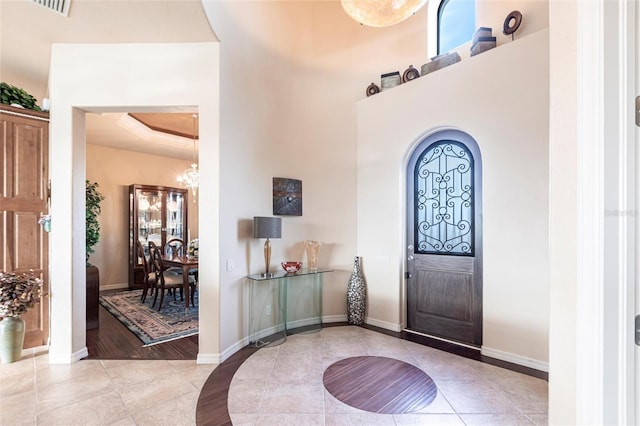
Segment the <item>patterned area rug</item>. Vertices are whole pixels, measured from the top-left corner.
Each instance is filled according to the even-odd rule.
[[[145,303],[139,301],[143,290],[134,290],[108,294],[100,296],[100,304],[112,314],[144,343],[145,347],[193,335],[198,334],[198,291],[195,295],[195,305],[186,310],[178,294],[174,302],[172,295],[165,295],[161,311],[157,312],[157,307],[151,308],[153,297],[147,296]]]

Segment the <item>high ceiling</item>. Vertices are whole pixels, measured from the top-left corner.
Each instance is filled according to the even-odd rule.
[[[217,39],[208,22],[200,0],[71,0],[68,18],[29,0],[0,0],[0,80],[26,89],[40,101],[46,94],[52,43],[148,43],[211,42]],[[125,113],[87,114],[87,143],[108,146],[191,160],[194,142],[190,139],[191,129],[186,132],[188,137],[165,137],[164,133],[138,129],[128,121],[136,121]],[[175,126],[169,122],[181,121],[181,116],[166,116],[169,128]],[[164,127],[157,123],[162,117],[154,116],[154,127]],[[175,109],[183,114],[183,110]]]

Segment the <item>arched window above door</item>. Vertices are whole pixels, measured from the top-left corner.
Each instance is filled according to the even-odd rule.
[[[440,139],[427,146],[418,157],[414,169],[414,245],[416,253],[427,254],[440,254],[470,256],[474,256],[474,158],[470,150],[462,143],[456,140]]]
[[[454,50],[465,43],[469,42],[472,38],[476,28],[476,0],[437,0],[430,3],[428,23],[429,33],[429,37],[434,39],[435,43],[429,43],[429,55],[434,56],[446,53]]]

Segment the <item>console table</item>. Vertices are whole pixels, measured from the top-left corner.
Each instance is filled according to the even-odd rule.
[[[322,320],[322,286],[323,274],[334,271],[330,269],[320,269],[314,270],[302,269],[294,274],[288,274],[283,271],[268,277],[257,274],[246,276],[250,281],[249,312],[249,345],[256,347],[261,347],[280,344],[286,341],[286,336],[295,332],[317,331],[321,328]]]

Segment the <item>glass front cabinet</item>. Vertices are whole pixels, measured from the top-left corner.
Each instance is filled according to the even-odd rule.
[[[129,289],[135,289],[142,288],[144,274],[141,259],[137,256],[136,241],[140,241],[148,257],[149,242],[154,242],[158,247],[162,247],[166,242],[174,238],[179,238],[187,242],[187,190],[178,188],[135,184],[129,186]]]

